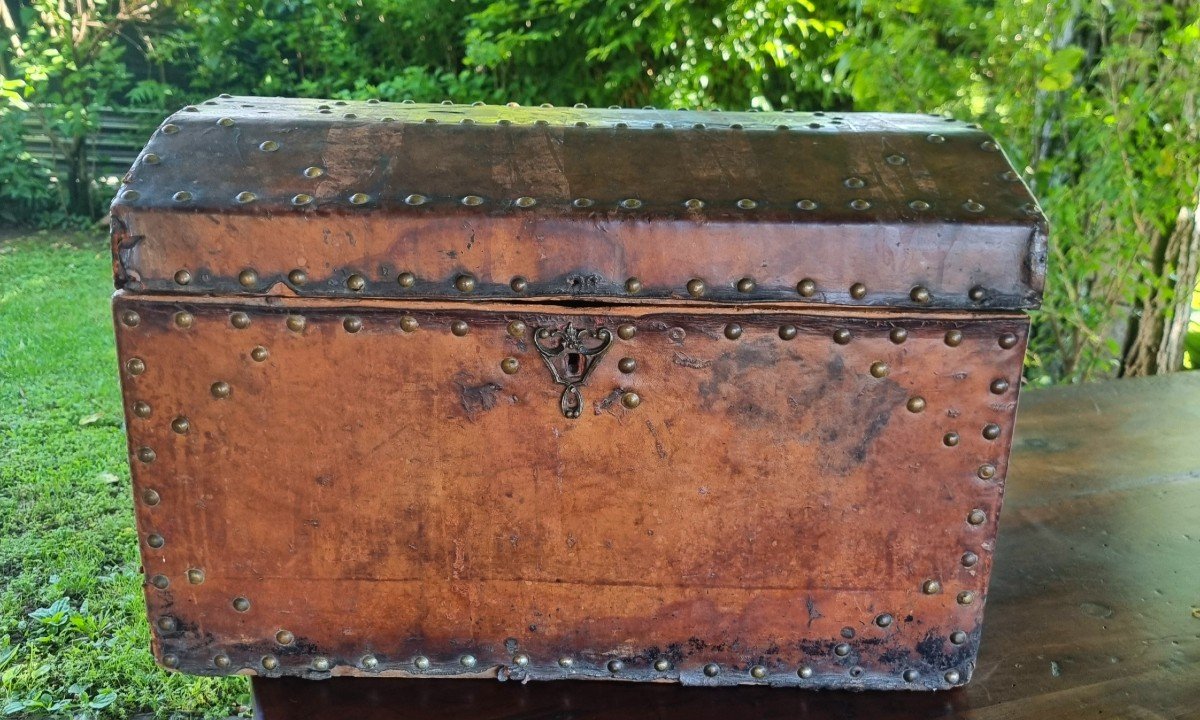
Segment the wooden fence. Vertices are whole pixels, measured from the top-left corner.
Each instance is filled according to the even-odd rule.
[[[128,171],[143,146],[167,112],[154,110],[118,109],[105,109],[100,112],[98,128],[88,139],[88,159],[92,167],[91,176],[99,180],[111,176],[120,177]],[[57,174],[66,172],[66,160],[56,151],[43,123],[45,107],[34,107],[32,111],[21,114],[22,137],[27,151]]]

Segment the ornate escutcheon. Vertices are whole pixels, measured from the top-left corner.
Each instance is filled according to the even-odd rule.
[[[593,330],[579,330],[569,322],[564,328],[554,329],[546,327],[538,328],[533,335],[533,342],[551,373],[555,382],[565,387],[560,399],[560,408],[565,418],[574,419],[580,416],[583,402],[579,387],[583,385],[612,343],[612,333],[603,327]]]

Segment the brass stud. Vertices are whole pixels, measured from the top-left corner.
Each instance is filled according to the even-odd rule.
[[[518,372],[519,368],[519,362],[516,358],[508,357],[501,361],[500,365],[502,370],[505,374],[512,375]]]
[[[889,366],[885,362],[877,361],[870,366],[870,374],[876,378],[884,378],[889,374],[890,370]]]
[[[414,286],[416,279],[414,274],[410,272],[402,272],[397,277],[397,283],[404,288],[410,288]]]
[[[269,355],[268,349],[262,346],[257,346],[252,349],[250,355],[253,360],[257,362],[263,362],[268,359]]]
[[[161,128],[161,132],[164,134],[171,135],[175,134],[179,132],[179,127],[176,125],[168,123],[169,124],[164,124]]]
[[[202,569],[193,568],[186,571],[186,575],[189,583],[194,585],[198,585],[203,583],[205,579],[205,575]]]
[[[311,665],[314,670],[318,672],[328,672],[331,667],[331,663],[327,658],[321,657],[317,657],[312,660]]]
[[[812,668],[808,666],[801,666],[797,671],[797,675],[802,679],[809,679],[813,676],[814,672]]]
[[[369,195],[359,192],[350,195],[348,199],[351,204],[358,205],[366,204],[370,199]]]
[[[419,325],[418,321],[413,317],[409,315],[404,315],[400,321],[401,330],[407,333],[411,333],[418,329]]]
[[[133,406],[133,413],[138,417],[144,419],[150,417],[152,410],[150,405],[143,401],[136,401]]]
[[[169,586],[169,579],[164,575],[159,574],[151,577],[149,581],[151,585],[158,589],[163,590],[167,589]]]
[[[973,567],[978,563],[979,559],[978,555],[972,552],[968,551],[961,556],[961,564],[965,567]]]
[[[739,293],[752,293],[756,288],[756,283],[752,278],[744,277],[737,282],[736,287]]]
[[[366,281],[364,277],[358,274],[351,274],[346,281],[346,287],[350,290],[356,292],[362,291],[365,287]]]
[[[422,656],[418,656],[414,659],[413,663],[416,668],[421,671],[428,670],[431,666],[431,662],[428,657]]]
[[[835,331],[832,336],[835,343],[842,345],[848,344],[852,338],[852,333],[847,329],[843,328]]]
[[[622,394],[622,405],[628,409],[635,409],[641,404],[641,398],[636,392],[629,391]]]
[[[758,665],[754,665],[750,670],[750,674],[753,678],[758,679],[764,679],[767,675],[767,670],[764,666]]]
[[[982,212],[985,208],[985,206],[978,202],[973,200],[968,200],[963,204],[963,208],[969,212],[976,213]]]
[[[926,201],[918,199],[909,202],[908,206],[912,209],[921,212],[928,210],[932,206]]]
[[[404,201],[407,205],[414,206],[419,206],[424,204],[429,200],[426,196],[414,193],[405,197]]]
[[[222,669],[227,669],[232,665],[230,658],[224,654],[219,654],[212,659],[215,667]]]
[[[162,661],[163,665],[169,668],[174,668],[178,667],[180,661],[177,655],[171,654],[167,654],[162,656]]]
[[[635,294],[641,292],[643,286],[641,281],[635,277],[631,277],[626,280],[624,288],[628,294]]]
[[[943,443],[948,447],[953,447],[959,445],[960,438],[959,433],[951,431],[946,433],[943,438]]]
[[[475,195],[467,195],[461,198],[460,203],[465,206],[470,207],[478,206],[483,204],[484,200],[481,196]]]
[[[259,150],[263,152],[273,152],[279,149],[279,143],[275,141],[271,140],[267,140],[259,144]]]
[[[469,331],[469,326],[467,322],[462,320],[456,320],[451,325],[451,330],[454,335],[460,337],[465,336]]]
[[[309,166],[303,172],[304,177],[311,179],[321,177],[325,172],[323,168],[315,166]]]
[[[468,293],[472,292],[476,289],[477,283],[476,279],[472,276],[468,274],[462,274],[457,277],[454,282],[454,285],[457,290],[463,293]]]
[[[739,323],[728,323],[724,329],[724,334],[727,339],[732,340],[736,340],[741,337],[743,330]]]
[[[890,341],[894,344],[902,344],[907,340],[909,332],[904,328],[897,327],[892,329],[889,334]]]
[[[969,299],[975,302],[981,302],[985,297],[985,289],[980,286],[974,286],[969,290],[968,295]]]
[[[958,347],[961,343],[963,339],[963,333],[959,330],[956,329],[947,331],[944,337],[944,341],[947,346],[954,347]]]
[[[251,319],[247,313],[243,312],[233,312],[230,317],[230,322],[233,327],[237,329],[246,329],[251,323]]]
[[[513,664],[519,667],[527,667],[530,663],[530,657],[524,653],[518,653],[513,656],[512,660]]]
[[[514,276],[510,282],[510,287],[513,292],[518,293],[524,293],[528,288],[528,280],[522,276]]]
[[[245,613],[250,609],[251,605],[250,601],[244,597],[237,597],[232,602],[233,609],[240,613]]]
[[[567,669],[571,668],[574,664],[573,659],[567,656],[563,656],[558,659],[557,663],[560,668]]]
[[[301,207],[306,206],[312,203],[314,199],[312,195],[301,193],[295,195],[291,198],[291,202],[294,206]]]
[[[981,143],[980,149],[987,152],[996,152],[1000,149],[997,143],[991,140],[988,140]]]
[[[140,317],[135,311],[128,310],[121,313],[121,320],[123,324],[129,327],[136,327],[140,321]]]
[[[184,329],[191,328],[194,322],[194,317],[192,313],[185,311],[180,311],[174,314],[174,322],[177,327]]]
[[[985,510],[980,509],[973,509],[968,515],[967,520],[969,524],[978,526],[985,522],[987,518]]]
[[[738,199],[736,204],[739,209],[746,210],[752,210],[758,208],[758,202],[748,198]]]
[[[796,287],[798,294],[804,297],[810,297],[814,295],[816,290],[816,284],[814,280],[807,278],[805,278],[798,283]]]
[[[708,677],[713,677],[717,676],[720,672],[720,667],[715,663],[707,663],[703,668],[703,673]]]
[[[798,331],[795,325],[785,324],[779,328],[778,334],[781,339],[787,341],[794,339],[797,335]]]
[[[130,375],[139,375],[145,372],[146,368],[145,362],[140,358],[134,357],[126,362],[126,369]]]
[[[810,211],[817,209],[818,203],[810,199],[801,199],[796,203],[796,207],[801,210]]]
[[[1018,339],[1016,335],[1012,333],[1005,333],[999,336],[998,342],[999,346],[1004,349],[1012,349],[1017,343]]]
[[[684,207],[688,210],[697,211],[703,209],[705,206],[705,202],[697,198],[692,198],[684,201]]]
[[[255,285],[258,281],[257,273],[251,269],[245,269],[239,273],[238,279],[240,284],[245,287],[250,287]]]
[[[671,665],[670,661],[664,658],[660,658],[655,661],[653,666],[656,671],[661,672],[666,672],[671,669]]]
[[[362,320],[356,317],[348,317],[343,320],[343,326],[346,332],[351,333],[358,333],[362,328]]]
[[[306,320],[303,316],[291,315],[286,319],[286,325],[290,331],[299,333],[304,331],[306,324]]]
[[[865,181],[858,177],[850,177],[844,180],[843,184],[846,188],[853,189],[860,189],[865,187]]]
[[[862,283],[853,283],[849,290],[850,296],[855,299],[861,299],[865,297],[867,292],[866,286]]]
[[[990,423],[985,425],[982,431],[982,436],[988,440],[995,440],[1001,435],[1001,428],[998,424]]]
[[[308,274],[302,269],[295,269],[288,273],[288,278],[291,283],[296,286],[302,286],[306,284],[308,280]]]
[[[925,304],[929,303],[931,299],[931,295],[928,289],[922,286],[914,286],[910,292],[910,299],[914,302],[921,304]]]
[[[266,655],[261,660],[261,664],[264,669],[268,671],[275,670],[278,666],[278,659],[271,655]]]
[[[952,644],[961,645],[965,643],[967,639],[967,633],[957,629],[950,634],[949,639]]]
[[[931,595],[939,593],[941,590],[941,584],[938,580],[930,579],[924,582],[922,586],[922,591],[924,594]]]
[[[161,159],[157,154],[151,153],[146,153],[142,159],[143,163],[149,165],[155,165],[159,164]]]
[[[174,275],[174,280],[178,285],[185,286],[191,282],[192,276],[188,270],[184,269],[179,269]]]
[[[905,682],[914,682],[920,677],[920,673],[914,669],[905,670],[902,676]]]
[[[871,204],[868,200],[860,198],[856,198],[849,203],[849,207],[855,210],[863,211],[871,208]]]
[[[236,201],[241,204],[248,204],[257,200],[257,196],[255,193],[248,191],[241,191],[235,197]]]
[[[507,327],[507,331],[510,336],[514,338],[522,338],[526,332],[527,326],[523,321],[517,320],[512,320]]]
[[[926,402],[921,396],[914,396],[907,401],[906,406],[909,411],[913,413],[919,413],[925,410],[926,406]]]
[[[283,645],[291,645],[294,641],[294,634],[286,630],[281,630],[276,633],[275,639],[278,644]]]
[[[476,667],[477,659],[473,655],[467,654],[460,657],[460,663],[463,667],[470,668]]]
[[[980,479],[988,480],[995,477],[997,470],[995,466],[991,464],[983,464],[978,469],[977,474]]]
[[[903,165],[907,163],[906,157],[897,154],[893,154],[886,157],[885,159],[888,164],[895,165]]]
[[[624,664],[621,660],[613,659],[608,662],[606,666],[610,673],[618,673],[624,670]]]
[[[974,602],[975,594],[971,591],[962,591],[957,596],[957,602],[961,605],[968,605]]]
[[[687,284],[687,290],[690,295],[694,297],[699,297],[703,295],[707,289],[704,281],[698,278],[692,278]]]
[[[875,624],[882,628],[886,628],[892,625],[894,621],[894,617],[888,613],[882,613],[875,618]]]
[[[627,198],[620,201],[619,206],[624,209],[631,210],[640,209],[643,205],[643,201],[636,198]]]
[[[994,394],[1003,394],[1008,390],[1010,386],[1008,381],[1004,379],[995,379],[990,385],[990,391]]]
[[[575,198],[572,202],[572,207],[579,209],[584,209],[592,207],[595,203],[591,198],[581,197],[579,198]]]
[[[159,493],[152,489],[147,489],[142,492],[141,496],[143,503],[149,506],[156,506],[162,501]]]
[[[514,202],[515,205],[520,208],[529,208],[534,206],[537,202],[535,198],[528,196],[523,196],[517,198]]]
[[[636,327],[632,324],[625,323],[619,326],[617,332],[619,338],[623,340],[630,340],[634,338],[636,334]]]
[[[171,427],[174,432],[178,434],[187,434],[190,429],[190,422],[188,418],[184,416],[178,416],[172,420]]]
[[[931,134],[926,137],[927,142],[935,144],[941,144],[946,142],[946,138],[939,134]]]
[[[235,125],[235,121],[229,117],[222,117],[217,120],[216,124],[222,127],[231,127]]]
[[[146,539],[146,544],[153,549],[161,549],[165,544],[165,540],[160,534],[149,534]]]
[[[214,382],[210,389],[212,395],[216,398],[220,399],[229,397],[231,393],[231,388],[228,382],[222,381]]]
[[[618,367],[619,371],[625,374],[633,373],[636,369],[636,362],[634,358],[628,357],[621,358],[618,363]]]
[[[851,651],[851,646],[847,643],[840,643],[834,647],[834,654],[839,657],[845,657],[849,655]]]

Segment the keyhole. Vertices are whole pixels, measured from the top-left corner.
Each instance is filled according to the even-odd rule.
[[[570,352],[567,354],[566,365],[568,373],[573,377],[581,377],[584,373],[587,361],[585,356],[577,352]]]

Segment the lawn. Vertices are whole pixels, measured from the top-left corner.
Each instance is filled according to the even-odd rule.
[[[0,241],[0,716],[33,717],[125,718],[143,713],[159,717],[222,717],[247,713],[248,685],[244,678],[220,679],[188,677],[159,670],[149,652],[149,631],[144,610],[109,303],[112,287],[110,258],[103,232],[30,236]]]

